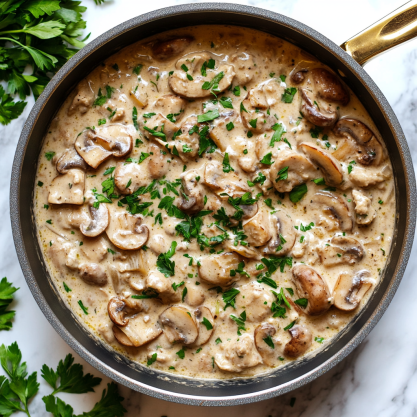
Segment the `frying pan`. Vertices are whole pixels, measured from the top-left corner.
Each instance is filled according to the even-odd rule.
[[[316,31],[293,19],[262,9],[240,5],[215,3],[182,5],[162,9],[136,17],[108,31],[89,44],[68,61],[53,78],[34,106],[24,126],[17,146],[11,178],[10,205],[12,228],[17,254],[28,285],[41,310],[58,333],[76,352],[94,367],[114,380],[132,389],[162,399],[192,405],[226,406],[258,401],[282,394],[308,383],[332,368],[358,346],[377,323],[388,306],[402,278],[411,251],[416,219],[416,185],[410,152],[396,116],[382,93],[361,66],[376,55],[417,35],[417,2],[410,2],[345,43],[340,47]],[[393,167],[397,202],[393,243],[379,284],[365,307],[359,312],[350,325],[325,348],[314,356],[296,361],[267,375],[229,380],[198,380],[167,374],[141,366],[118,354],[84,329],[59,296],[43,260],[37,238],[33,210],[34,179],[36,174],[37,162],[44,135],[52,118],[76,84],[101,62],[122,48],[134,42],[165,31],[190,26],[196,24],[225,24],[254,28],[287,40],[306,50],[340,74],[365,106],[385,141]]]

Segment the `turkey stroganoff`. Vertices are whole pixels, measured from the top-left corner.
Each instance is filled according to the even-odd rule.
[[[118,352],[143,365],[167,372],[201,378],[228,378],[261,374],[321,349],[358,314],[380,279],[390,248],[395,220],[395,192],[390,161],[382,138],[363,106],[338,74],[292,44],[260,32],[243,28],[222,26],[200,26],[167,33],[133,44],[107,59],[82,80],[60,108],[47,133],[39,160],[34,202],[39,241],[46,262],[59,293],[86,328]]]

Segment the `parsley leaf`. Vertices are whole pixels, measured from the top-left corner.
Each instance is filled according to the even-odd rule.
[[[289,88],[286,88],[283,94],[282,93],[281,101],[285,103],[292,103],[294,97],[297,92],[297,88],[293,87]]]
[[[60,360],[56,371],[44,364],[41,370],[41,376],[54,390],[52,394],[53,395],[59,392],[74,393],[79,394],[81,393],[94,392],[94,387],[98,386],[101,382],[101,378],[95,377],[89,373],[84,375],[83,370],[83,366],[80,364],[74,364],[74,358],[71,353],[65,357],[64,361]]]
[[[272,339],[271,335],[269,335],[265,338],[263,338],[263,340],[267,345],[273,349],[275,348],[274,343]]]
[[[290,200],[294,203],[296,203],[300,201],[308,191],[307,186],[306,184],[302,184],[293,188],[289,195]]]
[[[234,288],[232,288],[223,293],[222,297],[225,304],[224,310],[225,310],[230,306],[234,308],[235,308],[235,301],[236,297],[240,292],[240,291]]]
[[[246,318],[246,312],[244,311],[239,315],[241,316],[237,317],[234,315],[230,315],[230,318],[236,323],[238,327],[237,333],[240,337],[242,335],[241,332],[246,330],[245,326]]]
[[[229,154],[227,153],[224,154],[223,165],[223,172],[228,173],[234,170],[230,164],[229,159]]]
[[[176,275],[175,274],[175,261],[171,261],[170,258],[175,254],[175,250],[177,245],[177,241],[173,241],[170,249],[168,252],[159,254],[157,260],[156,264],[159,271],[167,277]]]
[[[0,282],[0,330],[10,330],[12,327],[12,320],[15,315],[15,312],[11,310],[6,310],[13,300],[13,295],[19,288],[13,287],[11,283],[10,284],[5,276]]]
[[[198,115],[197,118],[197,122],[200,123],[201,123],[213,120],[219,117],[220,116],[219,113],[218,109],[213,109],[215,110],[211,110],[201,115]]]

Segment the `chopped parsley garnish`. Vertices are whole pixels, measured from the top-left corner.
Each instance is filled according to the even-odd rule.
[[[263,340],[267,345],[273,349],[275,348],[274,343],[272,339],[271,335],[269,335],[265,338],[263,338]]]
[[[207,328],[205,329],[209,330],[213,329],[213,327],[211,323],[207,318],[203,317],[202,324]]]
[[[49,161],[51,161],[54,156],[56,153],[53,151],[48,151],[50,152],[46,152],[45,155],[46,159]]]
[[[235,86],[233,89],[233,94],[238,97],[239,97],[241,92],[240,87],[241,86]]]
[[[207,68],[212,69],[214,69],[215,65],[215,60],[211,58],[210,57],[209,61],[206,61],[202,64],[201,71],[202,76],[207,76]]]
[[[230,123],[226,124],[226,127],[227,131],[231,131],[235,127],[233,122],[228,122]]]
[[[315,127],[310,129],[309,134],[310,132],[311,137],[316,139],[318,138],[320,133],[322,132],[323,128],[316,126]]]
[[[319,343],[321,344],[324,340],[324,338],[322,337],[318,337],[320,336],[316,337],[315,338],[314,340]]]
[[[184,299],[187,294],[188,290],[187,287],[185,287],[182,292],[182,297],[181,299],[183,303],[184,301]]]
[[[245,326],[246,318],[246,313],[244,310],[240,315],[239,317],[236,316],[232,314],[230,317],[236,323],[238,327],[237,333],[240,337],[242,335],[241,332],[246,330]]]
[[[63,286],[65,290],[67,293],[72,291],[72,289],[68,287],[68,285],[64,282],[63,281]]]
[[[248,113],[248,112],[244,106],[243,104],[243,100],[240,105],[240,112],[244,112]]]
[[[300,201],[308,191],[307,186],[306,184],[302,184],[292,188],[294,189],[290,192],[289,197],[290,199],[294,204]]]
[[[294,321],[293,321],[288,325],[285,327],[284,328],[285,332],[286,331],[290,329],[295,325],[296,321],[295,319]]]
[[[283,94],[282,93],[281,101],[285,103],[292,103],[294,97],[297,92],[297,88],[293,87],[289,88],[286,88]]]
[[[274,132],[271,138],[270,143],[270,147],[274,147],[274,143],[277,142],[281,141],[281,136],[282,138],[283,133],[285,133],[285,129],[284,125],[280,123],[276,123],[273,127],[272,125],[272,130],[274,130]]]
[[[233,109],[233,106],[232,101],[230,97],[221,97],[219,101],[220,103],[224,108],[228,108]]]
[[[324,185],[322,186],[326,185],[325,182],[324,178],[319,178],[311,180],[317,185]]]
[[[222,343],[222,340],[218,337],[215,341],[216,345]]]
[[[156,264],[159,271],[167,277],[176,275],[175,274],[175,261],[171,261],[170,258],[175,254],[175,250],[177,246],[177,242],[173,241],[170,249],[168,252],[159,254],[157,260]]]
[[[288,178],[288,171],[289,167],[287,166],[288,167],[283,167],[282,169],[278,171],[276,180],[274,181],[277,182],[283,180],[289,179]]]
[[[146,126],[144,126],[144,129],[150,133],[154,136],[160,138],[165,142],[167,141],[165,133],[161,132],[163,131],[158,132],[156,129],[158,128],[152,129]]]
[[[147,361],[147,366],[149,366],[153,364],[157,359],[157,353],[153,353],[151,357],[151,359],[150,357]]]
[[[179,284],[173,283],[172,286],[173,290],[175,291],[180,287],[186,283],[183,281],[182,280]]]
[[[84,306],[82,301],[80,300],[78,300],[78,303],[80,307],[83,311],[85,315],[88,315],[88,307],[86,307]]]
[[[144,65],[140,64],[138,65],[134,68],[132,72],[136,74],[137,75],[139,75],[143,67],[143,66]]]
[[[210,89],[214,92],[218,92],[219,90],[219,84],[223,77],[224,77],[224,73],[222,70],[221,72],[214,76],[213,79],[209,82],[207,81],[203,83],[202,88],[204,90],[210,90]]]
[[[133,124],[136,130],[139,130],[139,126],[137,121],[138,111],[137,113],[137,108],[134,106],[132,110],[132,118]]]
[[[223,165],[223,172],[228,173],[234,170],[230,164],[229,159],[229,154],[227,153],[224,154]]]
[[[263,276],[257,280],[257,282],[266,284],[267,285],[275,289],[278,287],[275,281],[268,277],[264,275],[265,276]]]
[[[268,153],[261,159],[260,163],[267,165],[271,165],[275,162],[273,161],[272,160],[272,152],[269,153]]]
[[[222,297],[225,304],[224,310],[225,310],[230,306],[234,308],[235,309],[236,308],[235,305],[236,297],[240,292],[240,291],[234,288],[232,288],[223,293]]]
[[[219,117],[219,113],[218,109],[213,109],[215,110],[211,110],[201,115],[198,115],[197,118],[197,122],[200,123],[201,123],[213,120]]]
[[[259,119],[253,119],[249,121],[249,125],[253,128],[256,129],[257,121]]]
[[[301,298],[296,300],[293,302],[303,308],[306,308],[308,304],[308,299],[306,298]]]

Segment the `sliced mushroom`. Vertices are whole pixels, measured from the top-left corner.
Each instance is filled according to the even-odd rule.
[[[128,250],[133,250],[141,248],[145,244],[148,239],[149,234],[149,230],[147,226],[142,224],[142,217],[138,215],[132,215],[122,210],[112,209],[110,216],[110,222],[106,230],[106,233],[111,242],[118,248]]]
[[[317,177],[317,170],[306,157],[292,150],[286,149],[282,149],[279,153],[275,161],[272,165],[270,171],[270,180],[278,192],[290,192],[293,188]],[[282,173],[282,170],[286,170],[287,178],[283,179],[279,179]]]
[[[129,315],[133,315],[140,312],[144,310],[143,300],[135,300],[131,298],[126,298],[121,296],[117,296],[110,299],[108,305],[108,312],[109,316],[113,323],[120,327],[124,327],[128,324],[130,319],[125,316]]]
[[[216,364],[221,370],[231,372],[237,372],[239,373],[248,368],[250,368],[262,363],[262,358],[256,348],[252,336],[248,334],[244,334],[239,337],[239,341],[234,338],[230,340],[226,341],[219,345],[220,351],[216,353],[214,359]]]
[[[156,42],[152,47],[152,56],[156,59],[162,61],[170,59],[178,55],[183,52],[190,45],[194,38],[190,36],[182,36],[182,37],[161,41]]]
[[[182,183],[181,201],[178,206],[182,211],[189,214],[193,214],[198,212],[202,210],[204,206],[203,190],[197,179],[198,175],[198,171],[193,169],[185,172],[181,175]]]
[[[323,247],[318,249],[319,254],[322,264],[326,266],[332,266],[342,264],[348,264],[352,265],[362,260],[365,253],[363,246],[358,240],[351,237],[343,236],[335,236],[330,240],[330,244],[327,244]]]
[[[93,103],[94,99],[94,93],[91,87],[91,82],[84,80],[79,83],[77,87],[77,92],[72,102],[70,107],[68,109],[68,115],[71,116],[79,109],[80,114],[85,114],[91,107]]]
[[[259,210],[256,215],[243,224],[244,233],[248,236],[246,240],[250,245],[257,247],[265,245],[271,238],[269,214],[263,210]]]
[[[254,64],[254,57],[249,54],[245,52],[242,52],[231,55],[230,62],[233,64],[236,75],[235,76],[234,81],[237,85],[241,85],[243,86],[248,84],[252,80],[254,76],[256,71],[256,67]]]
[[[239,308],[243,308],[246,313],[246,318],[247,322],[252,322],[257,323],[269,317],[271,313],[271,305],[274,300],[274,296],[271,292],[269,287],[264,284],[254,281],[239,287],[240,292],[237,296],[236,300],[236,304]]]
[[[232,277],[229,271],[238,269],[238,265],[241,260],[239,256],[235,253],[224,252],[226,253],[217,254],[204,257],[200,260],[200,264],[198,267],[199,277],[204,281],[214,285],[227,286],[239,279],[239,273]]]
[[[171,142],[174,135],[178,130],[177,126],[168,119],[163,116],[163,115],[159,113],[148,120],[147,125],[143,124],[141,125],[141,129],[145,137],[153,140],[163,146],[167,148]],[[151,132],[145,129],[145,127],[151,129]]]
[[[226,173],[223,171],[223,167],[221,163],[217,161],[210,161],[206,163],[204,171],[204,184],[213,190],[218,194],[226,193],[230,196],[235,197],[241,196],[250,190],[246,182],[242,179],[234,172],[230,172]]]
[[[272,340],[272,336],[276,335],[276,328],[269,323],[265,322],[257,326],[255,330],[254,335],[255,345],[265,364],[269,366],[273,366],[275,364],[277,356],[275,348],[270,346],[271,345],[264,340]]]
[[[364,165],[369,165],[371,164],[377,166],[381,164],[385,158],[385,154],[382,146],[378,139],[368,126],[358,120],[350,118],[343,118],[338,121],[333,130],[337,136],[347,137],[349,139],[353,139],[362,149],[362,153],[358,158],[358,162]]]
[[[154,179],[162,178],[163,176],[167,174],[169,166],[168,160],[167,152],[163,150],[155,144],[149,144],[149,150],[151,155],[148,159],[148,167],[149,175]]]
[[[167,279],[163,274],[158,271],[150,271],[147,276],[145,282],[146,288],[154,290],[158,293],[159,297],[164,304],[180,301],[180,295],[174,291],[171,280]]]
[[[231,123],[235,122],[237,115],[235,111],[233,110],[222,111],[222,109],[219,109],[219,117],[211,122],[211,128],[209,132],[210,137],[222,152],[226,151],[228,139],[233,136],[232,133],[234,132],[229,133],[227,126]],[[205,110],[209,111],[210,107],[211,106],[207,105]],[[219,104],[215,105],[219,107]]]
[[[334,302],[335,307],[343,311],[352,311],[358,307],[362,299],[373,285],[373,280],[370,278],[371,274],[366,270],[362,270],[353,275],[350,273],[342,273],[339,277],[333,292]]]
[[[158,337],[162,332],[162,330],[158,323],[159,322],[145,322],[144,318],[140,315],[136,315],[135,317],[130,318],[128,323],[126,326],[119,328],[116,326],[113,327],[113,331],[116,339],[120,344],[127,346],[131,346],[138,347],[150,342]]]
[[[148,104],[149,96],[149,92],[148,90],[150,89],[151,85],[142,78],[140,78],[139,83],[133,86],[129,94],[130,98],[131,97],[135,104],[141,108],[145,108]]]
[[[362,225],[369,225],[374,220],[376,216],[376,212],[372,205],[372,200],[360,191],[356,190],[352,190],[352,195],[353,201],[355,205],[356,219],[356,223]]]
[[[163,311],[159,317],[160,322],[163,326],[165,335],[168,339],[170,343],[179,342],[185,345],[193,344],[196,340],[199,334],[199,330],[194,320],[190,311],[183,307],[179,306],[172,306]]]
[[[133,142],[132,137],[127,126],[120,124],[114,124],[98,128],[95,130],[90,129],[86,130],[80,135],[78,137],[75,143],[75,149],[88,165],[94,168],[96,168],[105,160],[111,156],[120,157],[127,155],[132,150]]]
[[[274,255],[279,256],[285,255],[290,252],[294,245],[295,241],[296,234],[291,220],[285,212],[281,211],[270,216],[270,224],[271,238],[269,242],[263,249],[263,254],[270,254]]]
[[[175,70],[169,79],[169,86],[174,92],[180,96],[190,98],[199,98],[211,96],[211,90],[214,77],[220,78],[217,83],[215,91],[217,93],[221,92],[227,89],[231,84],[235,75],[234,66],[226,64],[217,65],[214,69],[206,68],[206,76],[201,74],[201,69],[204,63],[209,61],[213,56],[208,52],[201,52],[191,53],[186,55],[177,61]],[[211,83],[208,89],[202,89],[204,83]],[[189,71],[184,71],[184,65]],[[221,78],[219,76],[219,74],[224,74]]]
[[[354,166],[354,167],[349,175],[349,179],[352,183],[358,187],[362,187],[364,188],[376,185],[391,178],[392,174],[391,168],[387,164],[381,168],[379,167],[368,167],[366,168],[358,166]]]
[[[166,117],[169,115],[172,122],[178,122],[182,117],[184,113],[184,110],[186,106],[186,101],[182,98],[172,94],[168,94],[160,97],[158,99],[154,104],[154,111],[160,113]]]
[[[302,264],[298,264],[292,268],[293,281],[296,288],[296,295],[300,298],[306,298],[308,301],[307,305],[303,312],[311,316],[318,316],[326,312],[331,307],[331,294],[327,283],[312,267]]]
[[[351,216],[347,205],[343,198],[338,195],[325,191],[319,191],[313,196],[312,200],[312,204],[316,204],[320,205],[325,213],[328,213],[338,221],[340,229],[343,231],[351,231],[353,227],[353,221]]]
[[[85,178],[85,174],[82,170],[76,169],[71,169],[66,174],[60,175],[53,179],[49,188],[48,203],[53,204],[72,204],[79,205],[83,204],[84,200]]]
[[[91,218],[86,219],[80,226],[80,229],[83,235],[90,237],[95,237],[102,233],[107,227],[109,223],[109,215],[108,210],[105,203],[101,203],[96,209],[93,204],[88,204],[88,210],[90,214]]]
[[[350,96],[348,91],[342,83],[337,76],[328,70],[323,68],[315,68],[310,71],[312,76],[315,90],[319,97],[327,101],[334,103],[338,103],[342,105],[347,105],[350,100]]]
[[[81,278],[87,283],[91,285],[104,286],[107,284],[108,280],[107,274],[103,266],[99,264],[93,263],[84,263],[79,266],[79,273]]]
[[[214,331],[214,327],[215,325],[213,316],[210,310],[206,306],[201,306],[194,311],[195,317],[199,326],[199,333],[197,338],[193,345],[200,346],[208,342]]]
[[[148,185],[149,179],[147,167],[143,164],[120,162],[118,162],[115,169],[114,174],[114,178],[115,184],[121,194],[131,194],[136,191],[140,187]]]
[[[169,142],[166,146],[170,149],[172,154],[179,156],[184,162],[186,162],[191,159],[193,159],[198,155],[199,147],[199,137],[198,130],[202,125],[197,122],[197,117],[191,116],[185,120],[181,126],[180,131],[181,133],[174,140]],[[197,131],[195,131],[195,126],[197,126]]]
[[[306,352],[310,347],[312,343],[312,334],[310,330],[306,327],[301,325],[294,325],[289,331],[291,335],[291,339],[285,346],[284,351],[284,355],[292,358],[296,358],[300,356]]]
[[[78,136],[74,146],[78,153],[89,166],[96,168],[104,161],[110,157],[112,153],[96,143],[96,136],[94,131],[90,129],[87,129]]]
[[[300,70],[293,73],[293,72],[291,73],[290,80],[295,84],[300,84],[304,81],[306,77],[306,73],[308,72],[308,69],[300,69]]]
[[[336,122],[338,118],[337,110],[330,106],[326,106],[326,107],[322,104],[317,104],[317,102],[310,97],[309,91],[303,88],[299,88],[301,99],[301,112],[306,119],[310,122],[316,126],[324,127],[333,126]]]
[[[324,178],[327,185],[332,186],[337,186],[341,184],[343,180],[343,173],[339,161],[337,160],[328,152],[311,143],[303,142],[299,146],[314,164],[315,164],[321,169]]]
[[[66,150],[58,160],[56,166],[57,171],[62,174],[66,174],[71,169],[79,169],[84,171],[87,169],[87,165],[85,162],[76,151],[74,147]]]

